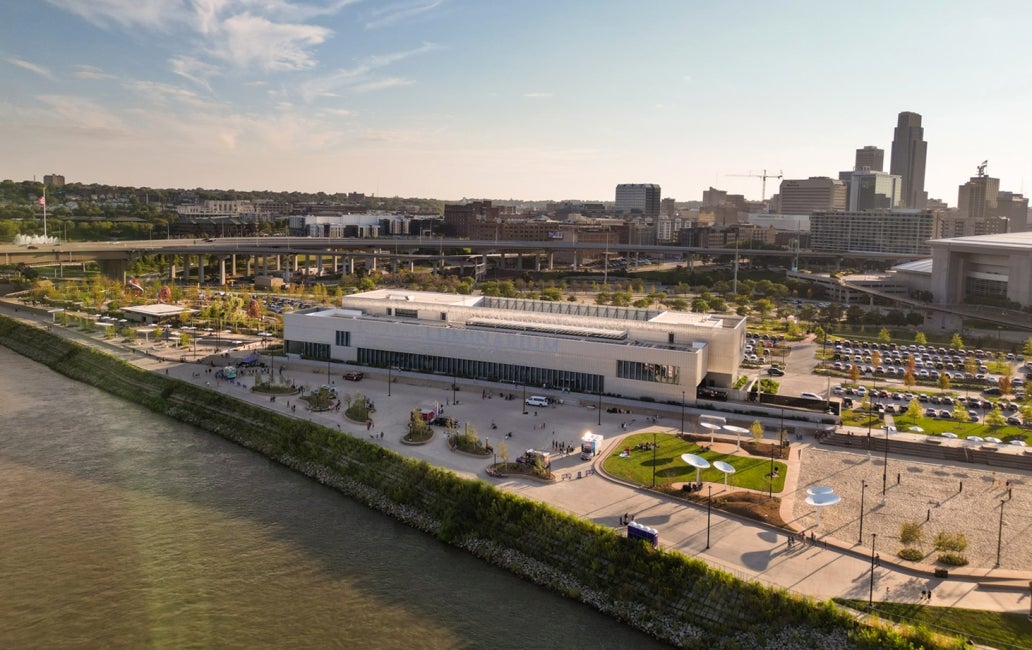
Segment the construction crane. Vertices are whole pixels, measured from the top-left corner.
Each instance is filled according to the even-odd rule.
[[[761,174],[740,174],[728,175],[732,177],[745,177],[760,178],[762,179],[761,192],[761,202],[765,200],[765,191],[766,179],[771,178],[782,179],[784,173],[780,170],[776,175],[772,173],[768,174],[765,168]]]

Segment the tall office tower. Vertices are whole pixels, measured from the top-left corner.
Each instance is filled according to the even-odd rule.
[[[865,168],[879,172],[883,171],[884,157],[884,150],[877,147],[868,145],[856,150],[854,170],[861,170]]]
[[[858,168],[849,174],[848,201],[848,210],[852,212],[880,209],[890,209],[898,207],[900,201],[901,181],[900,177],[864,168]]]
[[[923,130],[920,115],[912,112],[901,112],[898,116],[898,123],[895,129],[891,153],[890,174],[902,177],[901,201],[904,208],[923,209],[927,198],[924,188],[927,144],[923,139]]]
[[[840,211],[846,209],[846,184],[841,180],[824,177],[811,177],[807,179],[786,179],[781,182],[779,191],[780,209],[780,214],[795,215],[803,215],[815,212]]]
[[[958,211],[961,217],[974,220],[980,220],[990,216],[995,216],[998,208],[999,180],[983,174],[980,168],[980,174],[959,187],[958,196]]]
[[[615,210],[619,213],[636,213],[644,216],[659,217],[661,203],[660,188],[659,184],[621,184],[616,186],[616,203]]]

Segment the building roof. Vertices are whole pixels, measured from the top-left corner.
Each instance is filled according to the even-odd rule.
[[[933,261],[930,257],[925,259],[917,260],[897,265],[893,267],[893,270],[900,272],[905,272],[929,275],[932,273]]]
[[[960,245],[976,247],[1008,249],[1013,250],[1032,250],[1032,231],[1025,231],[1021,232],[1005,233],[988,235],[970,236],[932,240],[928,242],[933,246],[943,246]]]
[[[142,314],[154,317],[165,317],[176,316],[186,312],[194,313],[196,311],[180,305],[159,303],[154,304],[124,307],[120,308],[124,312],[129,312]]]

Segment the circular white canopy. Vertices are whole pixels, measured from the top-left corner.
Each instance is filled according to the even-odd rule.
[[[841,501],[841,496],[833,493],[826,493],[822,494],[815,494],[807,497],[805,501],[808,504],[818,508],[836,505]]]
[[[722,428],[721,425],[709,422],[701,422],[700,425],[705,428],[713,430],[718,430]]]
[[[940,434],[941,437],[951,439],[957,439],[958,437],[955,433],[949,432],[944,432]]]
[[[730,432],[734,433],[745,434],[749,433],[749,429],[742,427],[734,425],[723,425],[723,429]]]
[[[834,488],[827,486],[814,486],[807,489],[807,494],[812,496],[826,494],[834,494]]]
[[[969,436],[965,439],[969,442],[976,443],[983,443],[984,441],[983,437],[977,436]]]
[[[710,467],[710,463],[706,459],[694,454],[686,453],[681,455],[681,459],[690,466],[699,469],[705,469]]]
[[[918,426],[910,426],[909,428],[908,426],[908,431],[919,433],[924,433],[924,429],[922,427]]]
[[[732,465],[724,461],[714,461],[712,464],[713,467],[725,474],[733,474],[737,471]]]

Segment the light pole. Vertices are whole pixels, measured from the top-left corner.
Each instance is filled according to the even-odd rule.
[[[685,408],[686,391],[682,391],[681,416],[680,431],[682,438],[684,435],[684,430]]]
[[[867,485],[865,479],[862,483],[861,502],[860,507],[859,532],[858,543],[862,543],[863,531],[864,503],[865,492]]]
[[[522,410],[522,414],[526,415],[528,412],[526,405],[526,378],[524,375],[523,380],[523,397],[522,404],[523,402]]]
[[[869,601],[869,610],[873,608],[873,597],[874,577],[874,573],[876,558],[875,548],[877,533],[872,533],[871,569],[870,574]]]
[[[775,474],[774,458],[774,454],[775,446],[773,440],[770,444],[771,453],[770,460],[770,477],[768,498],[772,498],[773,485]]]
[[[597,407],[598,419],[598,425],[601,426],[602,399],[602,393],[600,388],[598,394],[598,403]]]
[[[388,363],[388,392],[387,394],[389,398],[391,395],[392,373],[392,364]]]
[[[884,426],[885,438],[883,464],[883,491],[882,489],[883,498],[886,494],[887,484],[887,460],[889,441],[889,435],[888,426]]]
[[[712,490],[712,485],[708,485],[707,512],[707,530],[706,545],[705,550],[708,550],[710,547],[710,532],[711,512]]]
[[[652,489],[655,490],[655,429],[652,429]],[[999,562],[996,563],[999,564]]]
[[[1001,499],[1000,502],[1000,515],[998,531],[998,535],[997,554],[995,566],[998,568],[1001,564],[1002,537],[1003,521],[1005,500]]]

